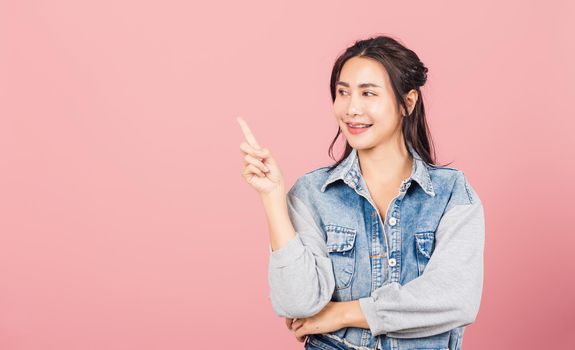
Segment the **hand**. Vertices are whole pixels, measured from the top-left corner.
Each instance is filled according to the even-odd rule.
[[[296,318],[286,318],[286,324],[289,330],[291,331],[292,329],[292,324],[295,320],[299,320]],[[303,336],[305,337],[296,337],[296,338],[299,342],[303,342],[306,340],[307,336]]]
[[[237,120],[241,128],[246,140],[239,145],[244,155],[244,166],[242,170],[242,175],[249,184],[261,194],[269,193],[276,190],[284,191],[284,183],[282,174],[276,162],[268,149],[260,147],[251,131],[244,120],[239,116]]]
[[[296,339],[301,342],[303,342],[308,334],[315,334],[326,333],[336,331],[344,327],[342,322],[344,309],[343,308],[343,303],[330,301],[318,314],[307,318],[295,319],[286,318],[286,323],[291,330],[295,332]]]

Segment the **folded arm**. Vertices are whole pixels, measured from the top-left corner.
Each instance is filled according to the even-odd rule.
[[[384,285],[373,291],[371,296],[359,299],[358,303],[348,305],[351,307],[347,323],[351,326],[367,322],[373,335],[386,334],[391,337],[404,338],[415,338],[435,335],[474,322],[478,312],[481,298],[483,282],[484,218],[483,206],[479,200],[471,204],[462,204],[453,206],[443,215],[435,235],[435,249],[422,275],[402,285],[396,282]],[[357,310],[358,305],[361,311]]]

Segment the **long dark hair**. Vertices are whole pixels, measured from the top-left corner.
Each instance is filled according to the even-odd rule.
[[[338,57],[333,66],[330,83],[332,102],[336,100],[336,84],[339,79],[341,70],[345,62],[353,57],[367,57],[376,60],[382,64],[389,75],[396,101],[407,114],[409,110],[402,96],[414,88],[419,95],[412,113],[402,119],[402,130],[406,148],[409,141],[425,163],[436,166],[436,157],[432,139],[426,120],[423,99],[420,89],[426,82],[428,69],[421,61],[415,52],[402,45],[399,40],[388,36],[379,36],[357,41],[342,54]],[[342,162],[350,153],[353,149],[347,141],[344,153],[337,162],[329,167],[330,171]],[[333,147],[341,132],[340,127],[329,148],[328,154],[333,160]]]

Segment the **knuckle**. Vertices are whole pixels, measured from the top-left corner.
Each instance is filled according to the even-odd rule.
[[[252,171],[258,173],[260,172],[260,170],[252,164],[249,165],[249,166]]]

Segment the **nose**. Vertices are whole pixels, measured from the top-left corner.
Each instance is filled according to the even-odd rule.
[[[348,116],[352,116],[357,114],[361,114],[361,110],[358,99],[351,95],[350,100],[349,98],[349,103],[347,107],[347,112],[346,112]]]

